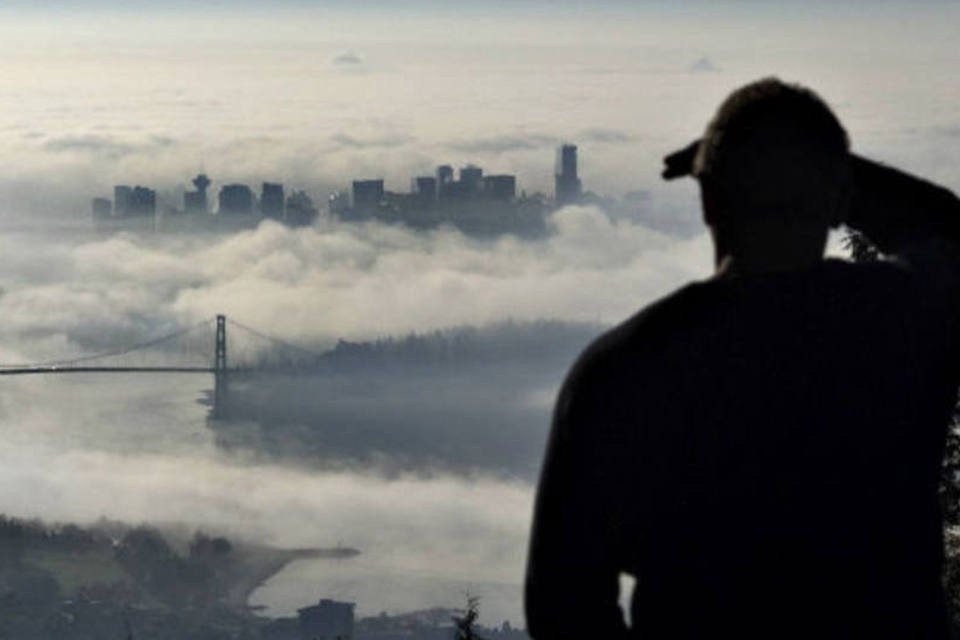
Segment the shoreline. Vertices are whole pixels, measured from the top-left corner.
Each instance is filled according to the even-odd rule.
[[[243,576],[239,577],[224,599],[224,603],[232,607],[252,612],[262,610],[262,606],[249,605],[249,600],[254,592],[292,563],[301,560],[328,558],[335,559],[346,559],[359,555],[361,551],[348,547],[281,549],[266,547],[246,547],[243,549],[245,570]]]

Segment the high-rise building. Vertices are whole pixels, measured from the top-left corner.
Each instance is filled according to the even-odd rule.
[[[263,182],[260,201],[260,209],[263,216],[272,218],[280,221],[284,215],[284,189],[282,184]]]
[[[219,214],[234,215],[252,214],[254,210],[254,199],[252,190],[246,185],[238,184],[233,184],[222,187],[219,193]]]
[[[350,204],[350,195],[344,190],[338,190],[329,194],[327,203],[329,215],[336,218],[343,218],[349,216]],[[288,213],[290,206],[290,201],[288,198]]]
[[[129,193],[127,200],[126,215],[147,217],[155,215],[156,209],[156,193],[154,190],[137,185]]]
[[[460,169],[459,176],[459,180],[462,185],[463,192],[470,195],[479,194],[483,186],[483,172],[482,168],[472,165],[468,165]]]
[[[578,176],[578,151],[576,145],[565,144],[558,148],[555,178],[555,198],[559,204],[569,204],[577,202],[581,195],[581,182]]]
[[[114,187],[114,215],[118,217],[125,217],[128,213],[129,205],[132,192],[131,186],[123,185],[118,185]]]
[[[188,191],[184,193],[184,211],[188,213],[208,213],[208,204],[206,191],[211,182],[205,174],[199,174],[191,181],[195,187],[196,191]]]
[[[384,182],[381,178],[374,180],[355,180],[352,184],[352,197],[354,209],[363,212],[369,212],[375,210],[379,207],[385,196]]]
[[[448,165],[439,165],[436,170],[437,188],[437,197],[441,200],[447,200],[453,197],[454,188],[456,184],[454,180],[454,170],[452,166]]]
[[[285,221],[292,226],[309,226],[315,221],[318,215],[318,211],[310,197],[303,191],[293,191],[286,200],[286,204]]]
[[[413,179],[412,190],[416,195],[418,200],[422,203],[432,202],[437,199],[437,178],[430,176],[421,176]]]
[[[516,195],[516,177],[512,175],[490,175],[483,178],[483,192],[485,197],[497,200],[506,201],[515,199]]]
[[[437,183],[440,188],[452,182],[454,178],[454,171],[452,166],[448,165],[441,165],[437,167],[436,173]]]

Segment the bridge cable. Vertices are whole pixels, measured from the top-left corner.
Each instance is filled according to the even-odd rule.
[[[121,349],[78,357],[70,359],[21,364],[0,364],[0,369],[46,367],[72,365],[93,360],[124,355],[136,351],[148,348],[184,335],[204,326],[211,325],[214,319],[207,319],[178,331]]]
[[[327,354],[299,346],[282,339],[262,332],[233,319],[228,316],[228,323],[251,334],[264,340],[278,344],[289,349],[303,353],[319,359],[324,358]]]

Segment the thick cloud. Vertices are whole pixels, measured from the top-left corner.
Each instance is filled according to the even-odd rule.
[[[64,342],[68,351],[79,351],[152,334],[224,313],[259,328],[280,328],[284,337],[310,345],[325,346],[340,338],[358,339],[498,321],[505,318],[613,322],[679,283],[707,272],[709,259],[705,238],[677,239],[635,224],[611,222],[599,209],[574,207],[553,214],[554,235],[544,242],[526,242],[508,236],[495,241],[477,241],[447,229],[420,235],[396,226],[332,224],[295,231],[270,222],[231,237],[141,237],[125,235],[75,242],[38,235],[5,238],[6,278],[0,309],[5,321],[0,330],[6,360],[55,356],[42,341]]]

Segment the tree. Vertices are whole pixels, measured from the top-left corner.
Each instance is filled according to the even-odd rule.
[[[960,404],[958,404],[947,430],[944,455],[938,492],[943,520],[945,547],[943,574],[943,581],[947,603],[954,628],[960,628]],[[850,249],[852,260],[862,263],[880,260],[882,255],[864,236],[854,231],[849,231],[844,242],[845,248]]]
[[[452,618],[455,625],[455,636],[456,640],[483,640],[483,638],[477,634],[473,627],[479,615],[479,597],[467,594],[467,606],[462,616],[455,616]]]

